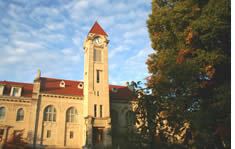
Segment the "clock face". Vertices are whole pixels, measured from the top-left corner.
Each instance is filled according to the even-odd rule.
[[[96,44],[100,45],[104,42],[100,39],[102,38],[96,37],[95,40]]]

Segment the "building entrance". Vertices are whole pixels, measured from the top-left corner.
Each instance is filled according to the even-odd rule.
[[[93,141],[93,145],[99,144],[103,144],[103,142],[104,138],[103,133],[104,128],[97,127],[93,127],[93,135],[92,139],[93,137],[92,143]]]

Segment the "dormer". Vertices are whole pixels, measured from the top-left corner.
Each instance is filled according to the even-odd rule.
[[[78,86],[78,88],[82,89],[83,88],[83,84],[81,83],[79,83]]]
[[[11,90],[10,96],[20,97],[22,92],[22,88],[24,87],[21,86],[13,86],[12,85]]]
[[[0,84],[0,96],[2,96],[4,92],[5,86],[4,84]]]
[[[60,87],[65,87],[65,82],[63,81],[60,82]]]
[[[117,92],[117,88],[115,87],[113,87],[112,90],[112,92],[116,93]]]

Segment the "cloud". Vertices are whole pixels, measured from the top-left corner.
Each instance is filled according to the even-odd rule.
[[[137,39],[135,38],[140,37],[141,39],[141,35],[144,36],[142,35],[147,35],[147,32],[145,27],[140,27],[142,28],[139,28],[133,32],[134,31],[127,32],[124,34],[124,38],[129,39],[134,38]]]
[[[110,49],[109,56],[109,58],[111,58],[116,54],[119,52],[121,52],[129,50],[128,48],[123,46],[124,45],[119,45],[121,46],[116,47],[118,48]]]
[[[130,65],[130,68],[134,68],[132,67],[137,66],[140,68],[141,67],[146,67],[145,62],[147,59],[149,54],[153,53],[154,51],[150,48],[145,48],[147,49],[143,49],[139,50],[137,54],[133,56],[126,60],[126,65],[127,63],[129,67]],[[127,67],[125,68],[128,70],[130,69]]]
[[[30,49],[31,50],[39,49],[44,48],[38,43],[34,43],[25,41],[17,40],[13,40],[12,42],[13,46],[14,44],[16,48]]]
[[[51,23],[47,23],[45,26],[50,30],[56,30],[63,29],[64,28],[64,24],[60,24],[56,23],[52,22],[54,23],[49,22]]]
[[[115,17],[113,16],[103,16],[98,19],[100,24],[102,25],[102,27],[106,28],[107,26],[107,28],[115,23]]]
[[[21,15],[22,18],[22,15],[25,15],[20,13],[23,11],[23,7],[19,6],[20,5],[11,4],[9,5],[8,14],[9,16],[16,20],[20,20],[19,14],[20,15]]]

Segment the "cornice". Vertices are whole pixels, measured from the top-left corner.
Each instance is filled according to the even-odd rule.
[[[41,96],[46,97],[62,98],[70,99],[83,100],[83,96],[75,96],[71,95],[57,94],[42,93],[40,93]]]
[[[32,102],[32,98],[28,97],[22,97],[8,96],[0,96],[0,101],[13,102],[27,103],[31,103]]]

